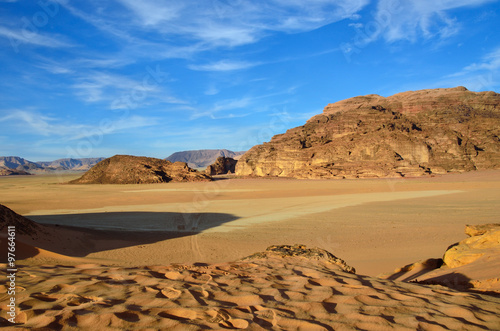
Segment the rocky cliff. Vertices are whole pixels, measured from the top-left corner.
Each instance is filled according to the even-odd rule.
[[[211,176],[231,173],[235,173],[235,168],[238,161],[228,157],[218,157],[216,161],[213,164],[209,165],[205,171],[206,174]]]
[[[378,95],[359,96],[328,105],[321,114],[313,117],[304,125],[290,130],[283,134],[274,136],[270,142],[255,146],[241,157],[236,168],[236,174],[247,176],[278,176],[302,178],[345,178],[417,176],[484,169],[500,168],[500,94],[493,92],[472,92],[463,87],[446,89],[423,90],[400,93],[386,98]]]
[[[100,162],[78,179],[71,181],[72,184],[129,184],[152,183],[195,181],[211,181],[210,177],[188,167],[186,163],[180,162],[173,163],[165,160],[147,157],[141,157],[125,155],[116,155]]]
[[[210,165],[214,163],[218,157],[223,157],[232,158],[236,160],[246,152],[235,152],[225,149],[211,149],[209,150],[194,150],[177,152],[170,155],[170,156],[165,159],[172,162],[186,162],[190,167],[195,168],[205,168]]]

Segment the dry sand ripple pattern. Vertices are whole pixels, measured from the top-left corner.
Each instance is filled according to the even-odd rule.
[[[35,267],[23,266],[18,274],[18,324],[10,327],[14,329],[44,328],[58,330],[104,330],[108,329],[151,330],[245,329],[254,330],[382,330],[392,329],[405,330],[500,330],[500,298],[486,295],[459,292],[439,286],[428,286],[384,280],[347,273],[324,261],[311,261],[300,257],[260,259],[230,263],[138,267],[134,268],[108,267],[92,264],[72,266],[58,266],[48,265]],[[1,295],[3,317],[5,318],[6,293],[4,288]],[[4,326],[10,325],[3,319]]]

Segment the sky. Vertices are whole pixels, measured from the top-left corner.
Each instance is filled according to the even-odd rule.
[[[91,0],[83,1],[61,0],[0,0],[0,156],[19,156],[32,161],[45,161],[63,158],[109,157],[116,154],[139,155],[164,158],[177,151],[203,149],[246,150],[292,128],[303,124],[312,116],[321,113],[327,104],[359,95],[376,94],[387,96],[403,91],[433,88],[464,86],[473,91],[500,91],[500,0],[242,0]]]

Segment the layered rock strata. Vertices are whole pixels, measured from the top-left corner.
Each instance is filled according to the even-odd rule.
[[[255,146],[241,157],[236,167],[236,174],[246,176],[272,176],[306,178],[344,178],[417,176],[486,169],[500,169],[500,94],[493,92],[472,92],[463,87],[426,90],[400,93],[386,98],[378,95],[359,96],[328,105],[321,114],[311,118],[305,125],[288,130],[285,134],[275,135],[270,142]]]

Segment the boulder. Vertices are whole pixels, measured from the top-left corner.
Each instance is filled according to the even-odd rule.
[[[205,172],[207,175],[211,176],[231,173],[235,173],[235,168],[238,161],[233,159],[234,158],[226,157],[218,157],[216,161],[212,164],[208,166]]]

